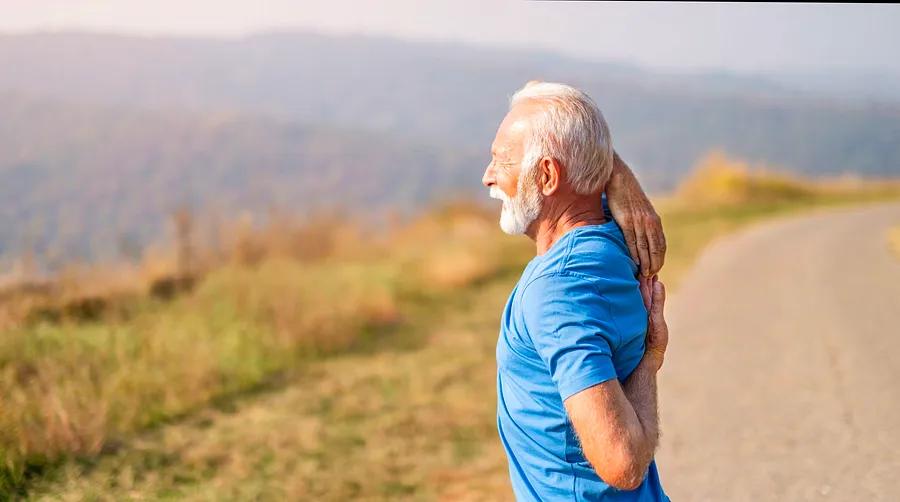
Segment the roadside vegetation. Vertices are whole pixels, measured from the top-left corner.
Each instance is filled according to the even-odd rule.
[[[304,225],[277,217],[268,226],[231,232],[236,238],[215,250],[196,250],[189,285],[160,288],[159,276],[168,267],[145,265],[142,270],[103,275],[102,267],[36,287],[7,287],[0,300],[0,497],[104,500],[178,498],[209,500],[259,498],[287,499],[414,498],[459,500],[507,497],[506,466],[494,429],[494,348],[498,319],[509,290],[533,251],[526,239],[506,236],[496,227],[497,210],[457,201],[375,236],[343,221],[324,218]],[[670,245],[663,280],[675,284],[710,239],[762,218],[818,207],[900,198],[898,183],[845,180],[818,182],[783,176],[713,153],[674,196],[658,201]]]
[[[761,219],[812,209],[842,205],[871,203],[900,199],[900,180],[868,181],[849,176],[817,181],[786,175],[765,165],[753,165],[720,152],[712,152],[698,163],[691,177],[687,178],[672,196],[659,199],[657,204],[663,218],[668,244],[668,255],[662,275],[672,286],[685,273],[701,250],[714,238]]]

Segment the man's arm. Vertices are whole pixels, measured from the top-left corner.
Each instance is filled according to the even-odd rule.
[[[566,399],[564,404],[581,442],[583,452],[598,474],[605,482],[617,488],[628,490],[637,488],[641,483],[657,447],[659,434],[657,400],[656,374],[661,366],[668,341],[668,331],[663,315],[665,293],[663,284],[654,280],[652,287],[652,296],[645,354],[637,367],[621,387],[618,380],[610,380],[584,390]]]
[[[663,265],[666,251],[666,242],[660,218],[641,187],[633,173],[615,151],[613,169],[606,188],[607,200],[614,218],[622,229],[632,257],[639,266],[642,274],[647,277],[657,274]]]

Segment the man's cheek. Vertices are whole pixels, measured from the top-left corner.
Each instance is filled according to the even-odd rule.
[[[516,183],[511,180],[506,179],[504,184],[500,186],[501,189],[507,196],[511,200],[515,198],[517,194],[517,188]]]

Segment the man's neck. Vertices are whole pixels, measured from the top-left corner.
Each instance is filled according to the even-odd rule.
[[[542,210],[542,215],[532,223],[531,227],[527,233],[535,242],[537,255],[544,255],[564,234],[573,229],[582,226],[604,224],[606,220],[599,195],[591,195],[589,196],[579,196],[557,204],[545,202],[545,206]]]

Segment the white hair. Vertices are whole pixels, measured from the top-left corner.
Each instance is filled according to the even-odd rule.
[[[531,81],[513,95],[510,101],[510,109],[525,101],[536,101],[546,105],[544,111],[535,117],[531,124],[531,136],[526,140],[521,173],[526,176],[533,175],[531,171],[542,157],[549,156],[565,166],[568,180],[578,194],[590,194],[600,192],[609,179],[613,162],[613,148],[608,126],[598,107],[588,95],[580,90],[564,84]]]

